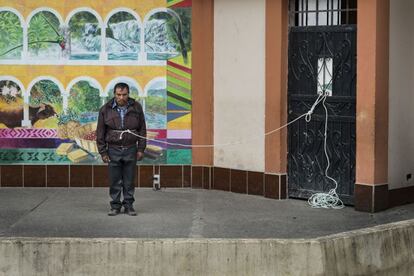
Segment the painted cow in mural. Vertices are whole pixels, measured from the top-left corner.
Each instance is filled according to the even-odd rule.
[[[9,128],[20,127],[23,119],[23,107],[19,107],[21,108],[10,110],[0,110],[0,124],[4,124]],[[32,126],[39,120],[48,118],[56,115],[56,113],[51,105],[47,104],[41,104],[37,107],[29,106],[29,119],[31,122]]]

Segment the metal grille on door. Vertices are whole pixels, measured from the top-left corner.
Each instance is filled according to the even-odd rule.
[[[288,117],[289,121],[294,119],[308,111],[316,99],[319,93],[326,91],[330,95],[326,101],[329,114],[327,148],[331,161],[331,167],[328,174],[338,181],[339,186],[337,191],[343,201],[348,204],[353,204],[353,195],[355,179],[355,149],[356,133],[355,129],[356,97],[356,1],[348,0],[336,1],[328,0],[297,0],[290,3],[289,54],[288,85]],[[307,123],[302,119],[288,127],[288,188],[290,197],[307,198],[314,192],[328,191],[334,185],[324,177],[326,162],[323,149],[325,112],[320,105],[316,108],[311,122]]]

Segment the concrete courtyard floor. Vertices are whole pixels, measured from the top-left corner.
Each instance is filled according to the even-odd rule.
[[[185,189],[169,189],[158,191],[147,189],[137,189],[135,207],[139,215],[134,217],[121,214],[115,217],[106,216],[109,206],[108,188],[0,188],[0,237],[67,237],[90,238],[241,238],[314,238],[403,220],[414,219],[414,204],[397,207],[375,214],[356,212],[352,206],[340,210],[314,209],[307,205],[307,201],[297,200],[274,200],[256,196],[209,190]]]

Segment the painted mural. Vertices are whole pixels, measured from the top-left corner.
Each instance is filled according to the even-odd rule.
[[[4,80],[0,82],[0,128],[11,128],[20,127],[23,119],[23,101],[21,87],[16,83],[11,80]],[[30,106],[29,109],[30,112]]]
[[[137,60],[141,47],[141,35],[142,27],[138,19],[128,12],[120,11],[111,16],[107,24],[106,33],[106,50],[108,54],[108,58],[111,60]]]
[[[0,12],[0,31],[2,39],[0,41],[0,59],[16,59],[20,58],[23,48],[23,30],[20,19],[16,14],[10,11],[5,10]]]
[[[68,26],[70,35],[69,37],[70,57],[72,59],[78,59],[95,60],[99,59],[101,50],[101,34],[102,30],[98,20],[95,15],[88,11],[79,11],[70,18]]]
[[[64,35],[60,27],[61,23],[55,14],[51,12],[47,11],[40,11],[33,15],[28,23],[28,33],[27,37],[28,45],[28,53],[29,57],[35,58],[39,58],[56,59],[60,57],[65,46],[64,41]]]
[[[92,1],[85,0],[79,8],[71,1],[65,1],[65,7],[72,7],[69,11],[51,1],[49,5],[34,7],[30,12],[18,5],[0,7],[0,32],[2,36],[0,43],[0,163],[7,164],[19,163],[50,164],[98,164],[102,162],[96,148],[96,126],[99,108],[112,98],[114,84],[125,81],[130,87],[130,96],[142,104],[146,119],[149,139],[143,163],[152,164],[191,164],[191,148],[167,144],[168,142],[191,146],[191,0],[138,1],[123,1],[123,6],[118,6],[113,2],[110,10],[106,7],[105,12]]]

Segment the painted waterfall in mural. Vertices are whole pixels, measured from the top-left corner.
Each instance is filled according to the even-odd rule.
[[[70,49],[70,59],[79,59],[94,60],[99,59],[99,55],[101,51],[101,31],[102,31],[97,18],[91,13],[87,11],[80,11],[72,16],[69,22],[69,31],[70,35],[69,37],[70,41],[69,45]]]
[[[95,132],[99,108],[112,99],[114,84],[125,81],[130,87],[130,96],[142,104],[146,118],[149,139],[143,163],[156,164],[191,164],[191,148],[164,143],[166,142],[191,145],[191,0],[167,0],[165,6],[148,8],[155,2],[150,0],[138,2],[130,0],[131,4],[137,8],[117,7],[105,15],[96,10],[82,6],[67,13],[47,7],[36,7],[25,19],[18,7],[0,7],[0,32],[2,36],[0,43],[0,163],[6,164],[15,163],[59,164],[81,163],[90,164],[102,162],[97,152]],[[140,4],[146,6],[145,13],[140,13]]]
[[[139,20],[129,13],[120,11],[111,16],[108,22],[106,30],[106,50],[108,54],[108,58],[111,60],[137,60],[141,45],[141,30],[142,30]]]

